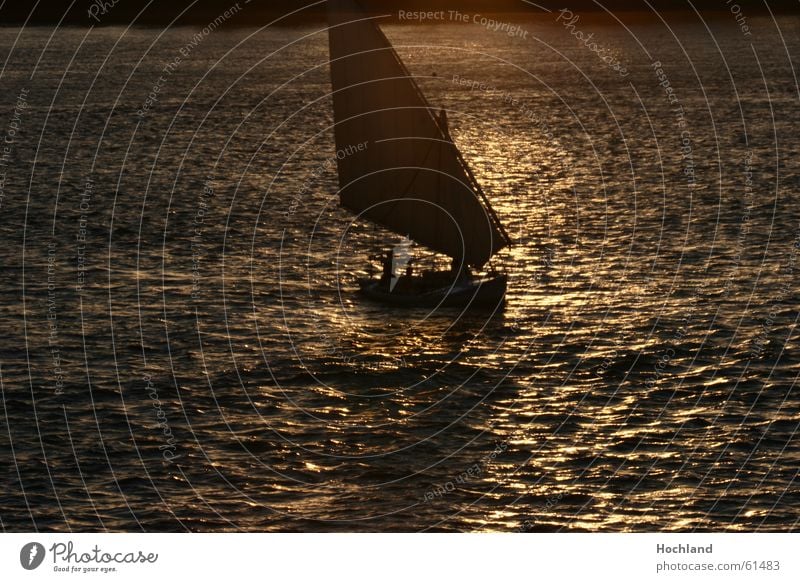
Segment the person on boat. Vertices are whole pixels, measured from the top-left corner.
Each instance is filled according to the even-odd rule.
[[[393,250],[388,250],[384,259],[383,264],[383,268],[382,275],[380,281],[381,285],[388,289],[390,288],[393,271]]]
[[[459,281],[470,278],[471,274],[467,265],[462,258],[454,257],[451,262],[451,268],[450,270],[453,277],[454,281]]]
[[[438,123],[444,134],[449,141],[452,141],[450,134],[449,129],[446,110],[443,106],[438,113],[437,119]]]

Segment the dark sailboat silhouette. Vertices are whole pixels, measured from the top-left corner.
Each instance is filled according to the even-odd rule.
[[[471,276],[469,268],[481,269],[494,254],[511,243],[510,239],[472,172],[450,136],[444,111],[437,114],[427,100],[372,16],[355,0],[332,0],[329,4],[329,32],[336,147],[353,153],[346,156],[337,156],[341,205],[362,219],[372,222],[452,259],[452,270],[395,276],[391,254],[387,255],[382,279],[361,281],[361,290],[369,297],[394,305],[423,306],[447,305],[470,306],[497,305],[504,300],[507,278],[505,274],[491,273],[484,277]]]

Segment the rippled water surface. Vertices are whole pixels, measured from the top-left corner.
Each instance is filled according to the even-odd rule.
[[[349,216],[337,205],[327,40],[323,28],[218,29],[186,52],[196,28],[0,28],[2,79],[0,132],[15,127],[0,197],[0,377],[2,381],[0,519],[5,530],[510,531],[784,530],[797,528],[800,400],[797,338],[799,215],[798,85],[791,63],[800,62],[797,17],[754,18],[749,39],[726,17],[703,23],[699,18],[577,24],[626,67],[626,77],[608,67],[552,15],[520,21],[528,38],[512,37],[474,25],[389,26],[385,29],[434,105],[447,107],[452,133],[517,244],[495,260],[510,274],[507,306],[497,313],[384,309],[355,296],[356,280],[370,272],[369,256],[397,239]],[[157,100],[142,110],[155,86]]]

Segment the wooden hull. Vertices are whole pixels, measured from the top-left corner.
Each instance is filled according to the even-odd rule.
[[[502,274],[483,278],[472,278],[445,285],[417,291],[403,290],[398,286],[394,292],[389,292],[385,285],[376,280],[364,280],[360,282],[362,294],[372,300],[398,307],[423,307],[427,308],[436,307],[447,307],[493,309],[504,303],[507,284],[507,275]]]

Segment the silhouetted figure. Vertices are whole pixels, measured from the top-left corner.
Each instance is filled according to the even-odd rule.
[[[437,117],[438,123],[444,134],[449,141],[453,141],[450,136],[448,123],[446,110],[443,108],[441,108]]]
[[[390,288],[391,280],[393,273],[393,250],[389,250],[386,254],[385,258],[383,262],[383,268],[382,275],[380,281],[382,285],[388,289]]]
[[[453,277],[454,281],[459,281],[463,279],[469,278],[471,274],[467,265],[462,259],[456,257],[451,260],[451,268],[450,270]]]

